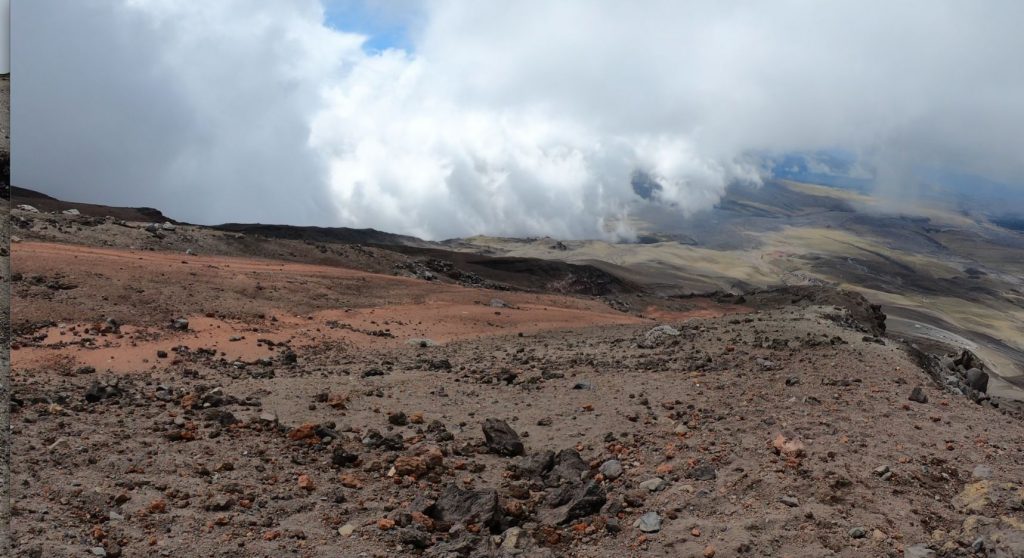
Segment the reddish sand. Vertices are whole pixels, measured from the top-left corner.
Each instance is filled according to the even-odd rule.
[[[174,253],[120,250],[44,243],[21,243],[13,245],[16,270],[25,274],[62,275],[79,286],[62,296],[79,297],[78,315],[46,315],[59,325],[45,329],[46,339],[35,346],[24,346],[13,352],[13,367],[21,370],[46,366],[92,366],[101,371],[127,372],[159,367],[156,350],[170,351],[177,346],[214,349],[230,360],[252,361],[275,353],[257,339],[284,341],[297,348],[332,341],[363,348],[396,346],[423,338],[438,343],[498,334],[527,333],[613,324],[638,324],[650,321],[611,309],[597,299],[478,289],[336,267],[232,257],[186,256]],[[160,289],[149,283],[179,283],[187,277],[189,287],[182,314],[190,321],[189,331],[179,332],[149,318],[162,311],[132,307],[119,334],[86,333],[94,322],[80,319],[86,315],[101,316],[108,305],[98,294],[114,300],[133,294],[125,285]],[[233,283],[256,283],[264,296],[235,297],[240,293],[224,287]],[[317,290],[344,291],[348,307],[336,307]],[[244,310],[258,310],[265,319],[243,319],[224,317],[238,315],[244,304]],[[313,311],[297,314],[291,301],[298,299]],[[689,317],[706,317],[717,315],[713,309],[702,308]],[[507,306],[492,306],[490,301],[499,297]],[[206,312],[194,312],[196,303]],[[686,316],[673,313],[673,320]]]

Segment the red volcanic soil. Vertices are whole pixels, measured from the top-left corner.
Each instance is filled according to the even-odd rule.
[[[59,361],[122,372],[156,367],[154,352],[180,345],[212,348],[231,360],[253,360],[273,354],[271,348],[257,340],[266,339],[296,347],[314,346],[326,342],[342,342],[358,347],[393,347],[423,338],[438,343],[481,336],[526,333],[614,324],[639,324],[648,321],[617,311],[598,301],[555,295],[490,291],[335,267],[233,257],[194,256],[148,251],[127,251],[80,246],[27,242],[14,245],[14,267],[24,277],[34,277],[72,279],[73,288],[39,290],[15,301],[13,312],[24,323],[59,322],[38,331],[43,336],[35,346],[20,347],[14,353],[14,367],[26,368]],[[118,332],[95,333],[109,316],[121,324]],[[176,331],[167,326],[178,316],[189,320],[188,331]],[[703,307],[692,317],[707,317],[715,311]],[[673,319],[683,319],[686,313],[675,312]]]

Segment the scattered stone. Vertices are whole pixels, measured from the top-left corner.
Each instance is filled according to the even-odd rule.
[[[409,423],[407,415],[403,412],[399,411],[400,412],[390,413],[388,416],[388,422],[393,425],[398,426],[405,426]]]
[[[661,490],[667,485],[666,481],[659,477],[655,477],[647,480],[640,483],[639,486],[642,489],[648,490],[650,492],[656,492]]]
[[[338,532],[340,536],[349,536],[353,534],[356,528],[355,526],[350,523],[348,523],[338,528]]]
[[[979,464],[973,469],[972,473],[972,477],[976,479],[990,479],[993,473],[991,468],[983,464]]]
[[[783,496],[778,499],[781,503],[789,507],[793,507],[794,508],[799,506],[799,501],[797,498],[790,496]]]
[[[189,321],[185,318],[177,318],[171,321],[171,328],[175,330],[184,331],[189,329]]]
[[[711,480],[715,480],[717,477],[717,473],[714,467],[708,464],[700,465],[686,472],[686,477],[691,479],[704,481]]]
[[[652,511],[644,514],[634,522],[633,526],[645,533],[652,533],[660,531],[662,526],[662,519],[658,513]]]
[[[93,381],[87,389],[84,396],[85,400],[90,403],[95,403],[105,399],[119,397],[122,393],[120,389],[115,385],[105,384]]]
[[[971,368],[966,372],[965,379],[968,386],[975,390],[983,393],[987,393],[987,388],[989,377],[987,373],[977,368]]]
[[[927,395],[926,395],[921,387],[917,385],[912,391],[908,399],[908,400],[920,403],[927,403],[928,401]]]
[[[882,476],[891,471],[888,465],[883,465],[878,467],[873,470],[873,474],[876,476]]]
[[[851,538],[858,539],[866,537],[867,533],[866,529],[862,527],[855,527],[849,530],[848,534]]]
[[[349,474],[343,474],[339,476],[339,482],[343,487],[353,489],[357,489],[362,487],[362,482],[358,478],[353,475]]]
[[[493,418],[488,418],[484,422],[482,427],[487,447],[494,453],[505,456],[510,457],[521,455],[524,453],[524,447],[518,434],[504,421]]]
[[[607,497],[604,489],[596,482],[591,480],[572,493],[569,502],[545,515],[548,523],[559,525],[597,513],[607,503]]]
[[[502,534],[502,541],[499,550],[504,554],[516,555],[520,553],[516,551],[527,550],[533,546],[533,540],[526,531],[519,527],[511,527]]]
[[[668,325],[659,325],[647,331],[637,343],[640,348],[653,348],[660,344],[666,338],[679,336],[680,332],[676,329]]]
[[[514,478],[525,479],[538,479],[548,474],[554,465],[555,455],[551,449],[521,457],[507,467],[513,473]]]
[[[926,545],[924,544],[917,544],[910,546],[904,548],[904,558],[936,558],[937,554]]]
[[[460,523],[465,524],[473,523],[483,525],[490,525],[495,521],[498,511],[498,499],[496,490],[465,490],[453,483],[448,485],[434,504],[428,511],[428,515],[435,520],[450,524]]]
[[[600,466],[599,471],[607,480],[614,480],[621,476],[623,472],[623,467],[620,461],[616,459],[611,459],[606,461]]]
[[[558,486],[564,483],[573,484],[579,483],[583,477],[583,475],[589,471],[589,467],[575,449],[563,449],[554,458],[550,471],[544,477],[545,484],[550,487]]]

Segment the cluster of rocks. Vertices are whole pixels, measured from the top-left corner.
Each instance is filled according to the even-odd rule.
[[[948,372],[942,379],[942,383],[949,392],[959,395],[964,395],[979,403],[989,399],[987,394],[989,375],[985,370],[985,365],[978,357],[968,350],[964,349],[959,355],[946,355],[940,358],[940,364]]]
[[[504,287],[488,281],[476,274],[459,269],[450,261],[434,258],[412,260],[398,263],[394,265],[395,270],[427,281],[433,281],[443,276],[463,285],[499,289]]]
[[[1024,419],[1024,402],[988,395],[989,374],[986,366],[980,358],[968,349],[963,349],[958,353],[936,356],[922,350],[911,344],[908,348],[910,354],[931,377],[934,382],[947,392],[959,396],[964,396],[979,404],[997,409],[1002,413]]]
[[[144,228],[145,231],[157,238],[165,238],[163,233],[176,231],[177,226],[170,222],[156,223],[148,223]]]

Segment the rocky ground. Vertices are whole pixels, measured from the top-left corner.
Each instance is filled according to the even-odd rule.
[[[882,334],[878,313],[857,297],[802,293],[660,300],[631,295],[608,298],[473,287],[454,280],[427,280],[394,267],[411,259],[396,253],[367,256],[354,246],[331,246],[334,260],[301,262],[303,242],[221,238],[226,233],[179,227],[159,239],[141,227],[104,223],[104,233],[66,217],[15,210],[18,240],[13,245],[13,531],[16,556],[852,556],[1024,556],[1024,423],[1014,412],[958,394],[921,368],[920,357]],[[970,361],[935,360],[965,383]],[[145,246],[184,232],[189,242]],[[78,243],[57,245],[56,227]]]
[[[9,400],[10,358],[10,252],[9,248],[10,230],[10,143],[9,138],[10,102],[9,74],[0,75],[0,404]],[[10,500],[9,469],[5,466],[0,474],[0,554],[9,553],[11,548],[10,539]],[[0,410],[0,461],[6,465],[10,460],[10,440],[9,407],[5,405]]]

